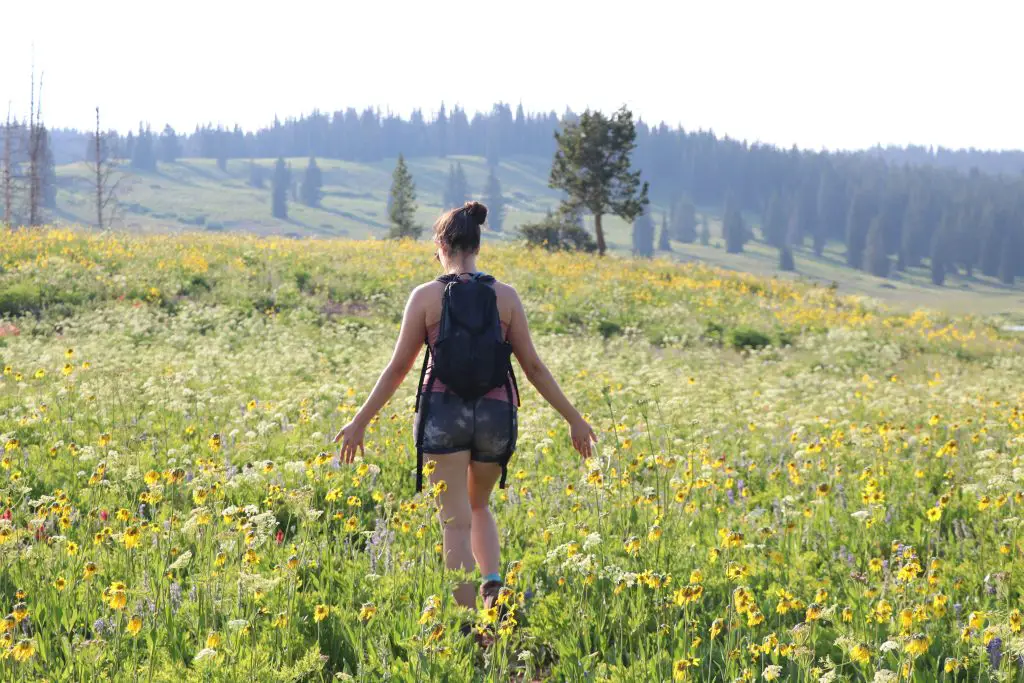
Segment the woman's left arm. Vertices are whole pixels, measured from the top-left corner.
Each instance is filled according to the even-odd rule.
[[[406,305],[398,339],[391,359],[379,377],[371,393],[353,419],[339,431],[334,440],[335,444],[341,440],[341,461],[351,463],[357,450],[363,451],[365,428],[397,390],[412,367],[425,340],[426,332],[423,287],[418,287],[412,292]]]

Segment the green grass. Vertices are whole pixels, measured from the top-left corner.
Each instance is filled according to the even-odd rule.
[[[1024,542],[1019,529],[1023,505],[1022,341],[974,318],[891,312],[822,288],[691,264],[545,252],[495,244],[480,263],[520,292],[537,349],[565,392],[600,435],[597,455],[583,463],[572,449],[569,428],[524,377],[517,446],[507,486],[489,499],[501,536],[500,572],[512,592],[505,615],[453,604],[452,590],[466,575],[444,564],[445,503],[464,485],[434,472],[424,493],[414,493],[415,369],[366,431],[366,449],[352,465],[340,463],[331,437],[355,415],[389,360],[408,292],[437,273],[429,245],[336,239],[302,240],[193,232],[147,236],[79,230],[0,230],[0,304],[0,378],[0,681],[306,682],[537,681],[616,683],[639,681],[895,681],[918,683],[1020,680]],[[488,635],[479,642],[459,634],[464,622]]]
[[[360,238],[384,237],[387,232],[386,204],[394,160],[368,164],[318,159],[324,182],[322,207],[311,208],[289,200],[289,220],[278,220],[271,217],[269,181],[265,190],[249,186],[249,160],[229,160],[226,171],[221,171],[211,159],[185,159],[173,164],[161,164],[157,174],[126,171],[119,192],[119,226],[144,232],[180,229],[239,230],[265,234],[292,234]],[[546,186],[546,171],[538,159],[528,158],[503,162],[498,171],[508,203],[507,230],[536,219],[557,203],[557,195]],[[472,189],[481,190],[488,174],[485,159],[473,157],[411,159],[409,165],[417,186],[419,222],[428,227],[442,210],[442,197],[450,163],[461,161]],[[58,217],[65,222],[91,223],[94,211],[84,163],[59,167]],[[288,159],[294,177],[301,179],[307,159]],[[263,159],[254,162],[266,170],[268,180],[274,160]]]
[[[369,239],[387,236],[386,202],[394,163],[392,159],[370,164],[317,159],[323,174],[325,196],[319,209],[289,200],[289,220],[276,220],[270,214],[270,190],[249,187],[249,160],[231,160],[223,172],[210,159],[183,159],[173,164],[161,164],[158,174],[125,171],[119,194],[118,226],[136,232],[164,232],[170,230],[244,231],[262,234]],[[703,207],[702,212],[709,217],[712,237],[710,246],[674,243],[672,257],[683,260],[697,259],[721,267],[762,275],[794,277],[824,284],[836,283],[841,292],[871,297],[904,309],[927,307],[956,313],[999,314],[1015,320],[1024,320],[1024,292],[990,278],[949,276],[945,287],[932,286],[927,269],[914,269],[885,280],[847,267],[842,244],[830,244],[821,258],[801,246],[795,250],[797,272],[791,275],[778,272],[778,251],[760,242],[749,243],[743,255],[726,254],[716,207]],[[559,194],[547,186],[549,159],[524,155],[501,162],[498,171],[508,206],[504,233],[488,232],[486,240],[514,240],[517,226],[536,220],[558,204]],[[443,210],[442,199],[450,163],[459,162],[463,165],[472,192],[481,192],[488,174],[485,158],[455,156],[447,158],[415,158],[408,161],[417,186],[419,222],[428,228]],[[58,167],[58,223],[92,224],[94,212],[87,167],[80,163]],[[621,254],[631,251],[631,227],[617,217],[605,217],[609,248]],[[307,162],[305,158],[289,158],[293,176],[300,180]],[[650,208],[658,225],[667,207],[654,202]],[[274,161],[262,158],[254,162],[266,169],[268,180]],[[747,221],[756,227],[758,218],[749,214]]]

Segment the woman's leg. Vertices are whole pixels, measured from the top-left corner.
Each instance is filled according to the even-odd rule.
[[[470,537],[471,527],[473,517],[467,492],[467,472],[470,456],[469,451],[459,451],[454,453],[437,455],[425,454],[425,460],[435,462],[435,468],[429,478],[431,485],[442,480],[446,485],[446,490],[438,496],[439,511],[438,517],[443,529],[443,550],[446,568],[473,571],[474,561]],[[463,582],[456,589],[454,593],[457,604],[475,609],[476,597],[473,583]]]
[[[500,573],[500,544],[495,520],[489,508],[489,500],[491,493],[501,474],[501,468],[499,464],[473,461],[469,465],[468,488],[472,519],[471,527],[472,551],[483,577],[494,573]]]

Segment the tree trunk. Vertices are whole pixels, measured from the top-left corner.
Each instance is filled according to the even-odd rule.
[[[96,179],[96,194],[97,228],[103,230],[103,195],[104,193],[102,171],[102,151],[100,127],[100,117],[99,108],[96,106],[95,158],[96,156],[96,165],[95,169]]]
[[[594,213],[594,223],[599,255],[604,256],[606,252],[606,244],[602,224],[602,215],[599,213]]]
[[[8,228],[12,227],[12,222],[13,218],[12,214],[13,198],[12,185],[13,179],[11,169],[11,154],[12,140],[11,142],[12,129],[9,112],[4,128],[3,169],[3,196],[4,206],[3,225]]]

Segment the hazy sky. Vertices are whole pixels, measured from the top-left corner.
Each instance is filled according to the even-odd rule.
[[[106,123],[124,130],[144,121],[191,130],[198,121],[257,128],[280,116],[371,105],[405,114],[420,106],[429,117],[442,101],[476,111],[500,99],[536,111],[630,106],[641,118],[788,146],[846,148],[905,143],[1024,149],[1024,96],[1019,73],[1024,5],[1020,0],[959,2],[788,0],[627,1],[612,12],[609,0],[426,1],[246,1],[2,0],[4,32],[0,44],[0,103],[27,114],[32,45],[38,71],[45,72],[43,114],[50,126],[90,127],[95,106],[100,105]]]

